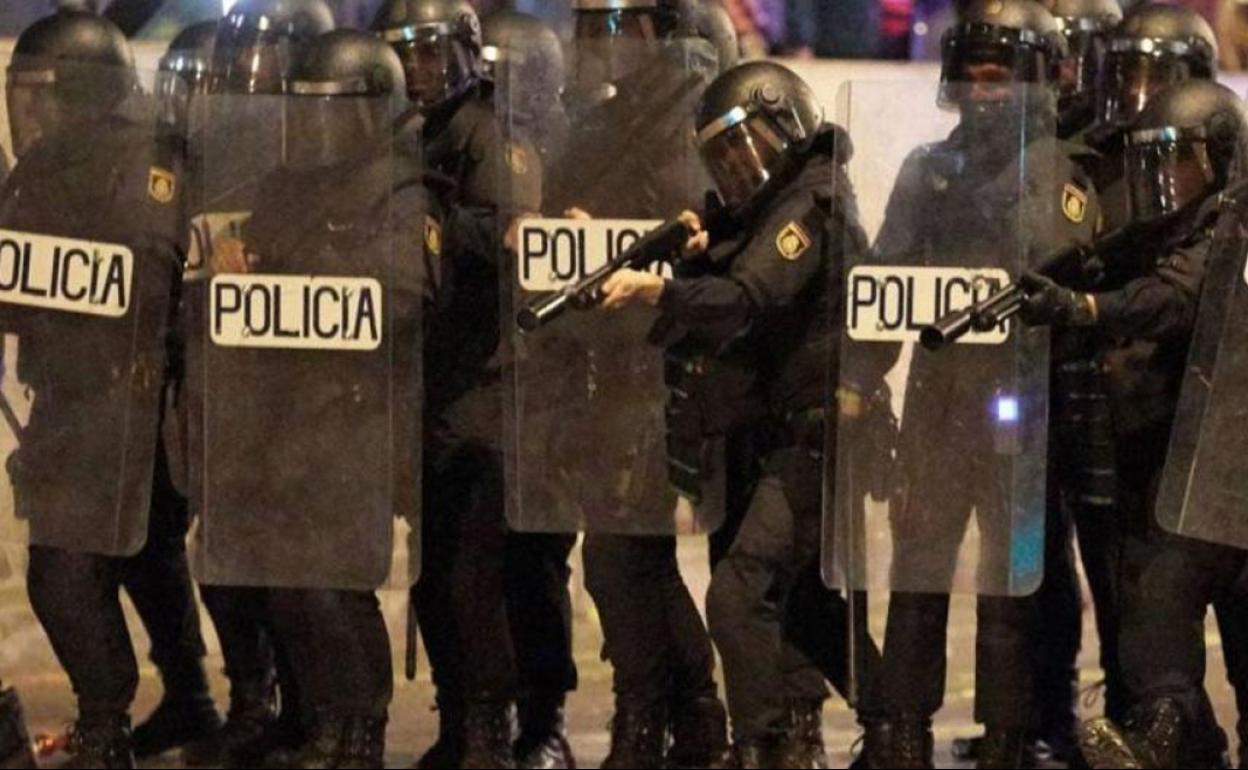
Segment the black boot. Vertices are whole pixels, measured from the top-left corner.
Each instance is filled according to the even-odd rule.
[[[287,767],[297,770],[369,770],[384,768],[386,719],[366,717],[344,717],[325,712],[319,714],[310,739]]]
[[[262,763],[268,752],[266,745],[271,742],[270,734],[276,719],[276,696],[274,686],[269,680],[264,682],[240,683],[232,686],[229,710],[225,724],[212,735],[186,745],[182,751],[184,764],[192,768],[228,766],[233,767],[255,767]]]
[[[514,704],[505,702],[485,701],[468,704],[465,711],[464,728],[464,751],[461,766],[469,768],[508,770],[515,767],[513,748],[517,730]]]
[[[980,744],[975,766],[980,770],[1020,770],[1024,768],[1034,767],[1034,763],[1026,759],[1028,743],[1025,730],[1001,728],[989,726]]]
[[[934,749],[930,720],[915,718],[901,718],[896,720],[884,720],[872,721],[865,724],[864,747],[860,761],[865,768],[897,768],[901,770],[927,770],[934,767],[933,755]]]
[[[1126,725],[1120,726],[1106,718],[1092,720],[1083,725],[1080,736],[1080,746],[1088,766],[1092,768],[1177,768],[1184,727],[1181,711],[1173,700],[1165,698],[1145,704],[1134,710]]]
[[[29,734],[25,725],[22,707],[15,691],[11,689],[0,690],[0,768],[7,770],[29,770],[37,767]]]
[[[718,697],[708,696],[677,704],[671,713],[671,732],[672,744],[666,755],[667,767],[676,770],[699,768],[717,770],[733,766],[733,752],[728,740],[726,709]]]
[[[206,692],[196,695],[186,696],[167,694],[148,718],[133,731],[134,750],[137,758],[142,759],[156,756],[188,744],[210,739],[222,729],[223,723],[210,696]]]
[[[577,765],[566,732],[563,694],[554,697],[534,696],[525,700],[519,707],[520,735],[514,747],[516,766],[528,770],[573,770]]]
[[[616,712],[611,723],[611,750],[602,766],[604,770],[623,770],[629,768],[640,770],[657,770],[664,767],[667,744],[667,711],[661,704],[648,704],[627,699],[616,699]]]
[[[80,719],[72,729],[68,749],[70,758],[63,768],[102,768],[109,770],[116,768],[134,768],[133,740],[128,716],[121,715],[104,718]]]
[[[776,737],[768,739],[755,741],[738,741],[734,747],[735,765],[741,770],[766,770],[785,767],[782,756],[784,742],[782,738]]]
[[[781,745],[780,766],[786,768],[800,768],[804,770],[826,770],[828,762],[823,736],[822,711],[822,701],[793,701],[789,707],[789,728]]]
[[[439,717],[439,734],[437,740],[419,759],[415,767],[419,770],[453,770],[461,767],[464,754],[464,718],[462,704],[439,701],[437,710]]]

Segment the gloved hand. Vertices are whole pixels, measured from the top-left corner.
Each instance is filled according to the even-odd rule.
[[[1094,324],[1096,320],[1095,304],[1089,295],[1065,288],[1045,276],[1035,273],[1027,273],[1019,279],[1018,284],[1027,295],[1020,311],[1020,317],[1027,326],[1086,326]]]

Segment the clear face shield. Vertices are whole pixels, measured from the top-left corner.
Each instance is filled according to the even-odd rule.
[[[293,60],[293,45],[290,37],[270,28],[268,18],[261,18],[258,25],[244,24],[244,17],[230,18],[228,26],[224,24],[215,44],[210,92],[217,94],[279,94],[283,92],[285,76]]]
[[[366,82],[358,80],[318,82],[293,81],[284,108],[285,158],[287,167],[296,171],[303,171],[330,168],[366,158],[376,138],[389,129],[392,118],[389,97],[369,96]]]
[[[728,206],[734,207],[744,205],[772,178],[790,145],[763,114],[749,114],[745,109],[738,107],[701,131],[698,137],[699,151],[704,164],[714,180],[721,197]]]
[[[1153,222],[1181,213],[1199,204],[1218,189],[1217,174],[1211,159],[1204,129],[1163,128],[1133,132],[1127,136],[1123,152],[1123,168],[1131,222]]]
[[[1183,43],[1162,43],[1147,39],[1143,40],[1111,40],[1097,91],[1096,119],[1099,124],[1107,126],[1126,126],[1140,113],[1155,94],[1172,85],[1195,78],[1211,76],[1203,67],[1196,66],[1186,54],[1191,50]]]
[[[404,66],[409,97],[413,103],[423,111],[434,109],[459,95],[475,76],[475,66],[472,53],[446,24],[434,24],[391,30],[384,37],[396,50]]]
[[[159,122],[179,136],[190,137],[198,127],[192,125],[194,121],[193,100],[209,92],[211,77],[211,61],[191,52],[175,52],[163,59],[155,80],[155,97]]]
[[[982,111],[997,107],[1016,109],[1017,95],[1027,93],[1029,85],[1042,86],[1050,82],[1048,59],[1038,36],[1028,31],[1008,30],[985,25],[969,25],[947,33],[942,46],[942,67],[939,103],[943,109],[960,110],[965,114],[968,110]]]
[[[42,138],[69,133],[97,130],[101,122],[118,109],[137,90],[137,80],[133,70],[126,67],[33,59],[21,60],[15,59],[8,69],[6,97],[14,155],[19,158]]]

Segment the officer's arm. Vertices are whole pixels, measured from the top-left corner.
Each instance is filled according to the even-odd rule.
[[[1195,321],[1201,286],[1206,270],[1210,244],[1206,240],[1178,249],[1152,273],[1128,283],[1121,289],[1091,295],[1095,308],[1097,326],[1116,336],[1160,341],[1190,334]]]

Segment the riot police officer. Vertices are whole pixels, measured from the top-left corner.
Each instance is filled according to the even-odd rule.
[[[268,129],[247,116],[250,105],[280,93],[296,47],[333,27],[333,14],[322,0],[248,0],[235,4],[225,19],[188,28],[174,40],[162,63],[163,117],[182,136],[190,151],[192,181],[190,187],[191,236],[184,273],[180,331],[186,338],[184,385],[177,390],[181,430],[171,444],[181,446],[180,472],[175,473],[185,488],[193,488],[190,449],[202,438],[195,419],[202,397],[195,386],[201,369],[201,347],[191,336],[204,322],[209,253],[215,239],[237,231],[252,213],[262,164],[245,158],[235,140],[239,134]],[[250,766],[272,751],[301,744],[304,728],[297,682],[286,653],[276,642],[264,589],[200,584],[201,595],[220,639],[231,694],[225,727],[208,740],[193,742],[184,749],[184,761],[194,766],[235,765]]]
[[[695,215],[685,215],[695,234],[687,266],[671,281],[646,273],[622,271],[603,285],[606,309],[642,301],[663,311],[652,339],[662,340],[670,356],[697,362],[683,382],[673,384],[698,404],[694,412],[704,415],[695,438],[702,439],[765,423],[770,439],[757,461],[763,469],[731,545],[715,568],[707,601],[709,627],[723,658],[738,761],[742,767],[825,767],[820,712],[827,690],[816,662],[836,661],[822,667],[844,692],[848,659],[844,601],[833,595],[811,603],[810,592],[821,592],[817,543],[822,511],[822,457],[826,360],[838,333],[831,328],[840,297],[822,290],[840,269],[840,252],[848,242],[834,223],[843,222],[863,240],[851,191],[841,181],[849,151],[844,133],[825,123],[812,90],[793,73],[774,63],[751,63],[727,71],[711,84],[700,100],[697,121],[699,150],[723,201],[722,222],[705,234]],[[767,147],[756,154],[746,147]]]
[[[1120,505],[1127,530],[1123,553],[1120,661],[1125,684],[1135,700],[1124,722],[1101,718],[1089,724],[1080,740],[1085,757],[1092,767],[1221,766],[1225,741],[1203,688],[1205,655],[1202,628],[1207,606],[1230,591],[1244,567],[1244,552],[1165,533],[1154,516],[1158,482],[1172,431],[1180,386],[1206,274],[1237,272],[1243,249],[1238,227],[1218,230],[1230,245],[1221,249],[1214,233],[1219,208],[1208,201],[1238,179],[1248,126],[1243,105],[1231,91],[1213,83],[1194,81],[1168,88],[1152,98],[1124,136],[1123,159],[1135,227],[1149,228],[1149,234],[1106,256],[1106,278],[1091,291],[1076,291],[1034,274],[1023,283],[1029,294],[1022,316],[1029,323],[1089,328],[1100,340],[1099,360],[1109,375],[1118,447],[1118,462]],[[1226,205],[1242,206],[1233,197]]]
[[[16,692],[0,685],[0,766],[18,769],[37,768],[30,738],[26,728],[21,704]]]
[[[385,330],[397,352],[384,354],[384,363],[397,367],[378,378],[376,366],[342,363],[343,380],[302,377],[307,368],[281,367],[282,358],[230,358],[245,379],[256,365],[273,377],[288,376],[287,385],[314,409],[295,408],[275,451],[286,455],[293,441],[315,453],[319,436],[347,440],[334,432],[359,415],[365,424],[353,426],[372,441],[369,400],[389,396],[392,388],[410,399],[416,391],[418,336],[413,319],[419,319],[423,292],[424,194],[419,179],[396,178],[391,146],[393,121],[406,101],[402,63],[388,45],[366,32],[338,30],[316,37],[299,48],[285,79],[282,165],[262,179],[254,213],[241,229],[241,240],[220,239],[212,252],[215,272],[299,273],[382,276],[389,306]],[[385,732],[393,686],[390,643],[377,595],[328,565],[307,567],[308,582],[295,583],[287,569],[313,554],[290,552],[286,566],[262,577],[272,578],[268,606],[279,641],[288,650],[312,720],[310,736],[292,762],[293,767],[383,767]],[[391,505],[385,505],[377,529],[368,527],[368,515],[344,510],[307,513],[308,543],[318,537],[315,528],[358,517],[358,541],[342,543],[365,551],[390,538]],[[411,485],[398,499],[414,494],[415,472],[405,473],[399,463],[395,476],[357,477],[365,490]],[[383,408],[394,422],[403,426],[416,403]],[[414,420],[398,441],[413,466]],[[269,493],[275,519],[286,515],[289,496]],[[388,547],[380,554],[384,567],[390,567]],[[270,565],[284,561],[281,555],[268,554]],[[205,527],[213,527],[213,511],[207,511]],[[323,416],[321,425],[300,417]],[[244,248],[249,258],[238,261],[239,248]],[[247,442],[250,434],[240,433],[236,440]]]
[[[1059,97],[1059,137],[1067,138],[1076,136],[1094,122],[1096,88],[1099,82],[1112,34],[1123,18],[1122,8],[1115,0],[1048,0],[1046,4],[1067,41],[1068,51],[1060,64]]]
[[[1028,455],[1023,447],[993,449],[993,401],[1013,393],[1021,400],[1032,386],[1009,361],[1012,351],[972,345],[931,356],[917,352],[906,377],[905,415],[897,445],[897,488],[889,502],[894,544],[891,594],[883,659],[873,683],[884,717],[868,721],[864,759],[873,767],[923,767],[932,765],[931,720],[943,701],[949,590],[967,515],[973,507],[980,531],[975,716],[987,729],[977,760],[980,767],[1019,767],[1032,717],[1033,665],[1031,646],[1038,629],[1034,600],[1013,596],[1015,566],[1005,545],[1014,540],[1010,467]],[[915,150],[900,169],[873,252],[873,264],[940,265],[970,268],[998,267],[1011,258],[1011,239],[1021,238],[1027,254],[1045,254],[1092,238],[1097,217],[1095,193],[1088,178],[1056,136],[1058,63],[1066,56],[1066,43],[1053,17],[1039,4],[1012,1],[965,3],[943,42],[941,102],[959,111],[960,123],[947,140]],[[854,422],[870,394],[883,393],[882,404],[890,403],[882,376],[895,364],[900,346],[874,345],[842,376],[842,416]],[[947,469],[932,458],[933,442],[964,449],[955,466]],[[1011,189],[1020,177],[1035,180],[1024,190]],[[1014,233],[1007,223],[1026,222],[1025,231]]]
[[[450,212],[442,230],[443,262],[450,287],[426,331],[425,504],[424,567],[413,597],[433,670],[440,716],[439,740],[420,761],[423,767],[571,766],[573,759],[564,733],[563,708],[566,693],[575,687],[566,561],[574,540],[557,536],[517,536],[506,528],[501,425],[502,400],[499,353],[499,266],[503,234],[518,213],[540,209],[540,163],[533,149],[506,140],[493,112],[493,84],[483,78],[481,25],[475,10],[464,0],[389,0],[380,10],[372,27],[394,47],[404,65],[412,108],[404,133],[417,136],[440,203]],[[521,735],[513,746],[512,731],[518,701]]]
[[[134,763],[128,712],[139,677],[117,591],[124,585],[139,584],[148,627],[162,636],[154,651],[179,654],[159,661],[172,699],[190,692],[190,709],[170,700],[167,707],[193,719],[213,719],[201,662],[203,651],[178,531],[167,506],[177,499],[157,445],[169,315],[177,288],[176,268],[185,250],[181,147],[156,133],[156,117],[139,91],[131,54],[122,34],[112,23],[86,12],[64,11],[38,21],[20,36],[9,72],[9,109],[17,164],[7,186],[0,219],[6,229],[132,245],[135,256],[132,290],[141,293],[143,309],[121,309],[134,325],[133,347],[75,322],[73,311],[31,318],[5,305],[5,324],[23,341],[17,376],[40,395],[20,447],[7,463],[19,496],[17,515],[32,522],[28,591],[34,609],[74,687],[80,711],[69,750],[82,766],[128,766]],[[95,457],[77,463],[124,474],[110,480],[127,499],[98,496],[79,479],[52,474],[50,450],[72,465],[76,462],[56,448],[65,429],[54,420],[70,418],[89,398],[106,395],[83,385],[95,365],[107,370],[118,363],[123,355],[125,372],[148,372],[141,385],[120,380],[107,385],[122,390],[111,398],[129,410],[133,434],[124,434],[125,461],[109,465],[110,437],[78,444]],[[80,495],[74,538],[64,529],[64,491],[52,491],[51,483]],[[135,572],[144,557],[130,558],[145,545],[162,551],[162,570]],[[152,473],[166,498],[152,500]],[[116,436],[116,426],[97,425],[101,436]],[[108,410],[95,401],[96,419],[108,420]],[[143,583],[159,574],[173,576],[168,582]],[[98,540],[99,528],[107,528],[109,542]]]

